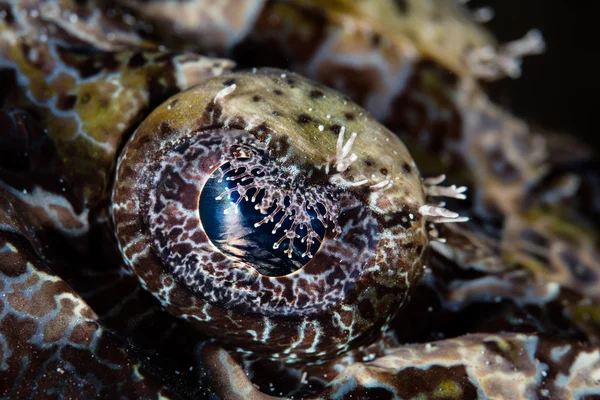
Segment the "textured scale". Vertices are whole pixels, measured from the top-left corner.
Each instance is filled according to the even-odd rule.
[[[575,167],[593,158],[570,138],[538,132],[488,100],[477,81],[519,76],[521,56],[544,50],[539,32],[532,30],[515,43],[499,44],[459,2],[448,0],[224,1],[68,1],[0,0],[0,397],[5,398],[209,398],[213,399],[310,398],[446,398],[589,399],[600,396],[598,173]]]

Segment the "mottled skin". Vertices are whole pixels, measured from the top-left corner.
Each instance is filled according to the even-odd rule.
[[[334,398],[591,398],[599,394],[598,314],[597,176],[569,166],[581,153],[559,136],[550,141],[488,101],[475,80],[518,75],[519,45],[499,46],[461,7],[447,0],[296,2],[151,2],[115,1],[129,8],[115,14],[112,3],[0,1],[0,123],[0,200],[1,346],[0,391],[6,397],[201,398],[266,398],[258,389],[279,396]],[[203,180],[235,151],[236,139],[265,153],[292,175],[296,168],[311,177],[307,192],[340,195],[340,210],[353,210],[373,227],[327,241],[308,266],[286,277],[262,277],[253,268],[226,260],[196,228],[198,248],[180,245],[178,210],[195,209]],[[426,222],[456,217],[432,216],[435,195],[461,197],[458,191],[420,182],[419,171],[425,176],[447,173],[451,183],[469,184],[470,201],[450,203],[451,209],[472,217],[468,223],[431,226]],[[290,284],[302,277],[328,274],[326,256],[347,244],[352,252],[338,267],[364,271],[336,284],[296,286],[308,299],[270,288],[271,282]],[[268,70],[212,78],[232,69],[233,63],[183,51],[216,53],[249,68],[267,65],[290,68],[340,90],[368,109],[371,115],[337,93],[288,72]],[[109,216],[112,181],[118,155],[122,154],[112,209],[123,259],[118,251]],[[182,264],[180,251],[211,258],[207,263]],[[343,126],[346,144],[354,131],[357,139],[347,153],[336,148]],[[405,141],[417,166],[395,135],[374,122],[373,115]],[[212,282],[239,282],[240,287],[220,289]],[[201,273],[212,287],[198,291]],[[171,95],[202,82],[200,86],[166,100]],[[211,153],[211,162],[190,156]],[[236,277],[209,276],[221,270]],[[205,341],[209,335],[228,350]],[[159,302],[138,286],[138,278]],[[235,288],[246,297],[228,297]],[[529,49],[540,49],[532,35]],[[352,333],[339,328],[349,322]],[[125,142],[145,119],[124,149]]]
[[[136,351],[121,338],[102,327],[98,320],[98,316],[81,297],[48,267],[35,248],[35,237],[27,236],[35,225],[35,221],[27,218],[30,214],[21,201],[2,188],[0,199],[0,224],[2,231],[0,238],[0,256],[2,261],[1,306],[1,351],[0,385],[3,398],[112,398],[123,396],[134,398],[154,397],[159,394],[178,399],[177,394],[165,388],[160,377],[148,370],[137,357]]]

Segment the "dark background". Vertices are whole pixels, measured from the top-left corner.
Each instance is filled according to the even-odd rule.
[[[543,55],[529,57],[524,60],[522,77],[516,80],[505,79],[489,86],[489,92],[494,99],[528,121],[538,123],[542,128],[574,134],[599,150],[598,128],[600,117],[600,35],[600,2],[593,0],[474,0],[468,3],[470,7],[490,6],[495,12],[495,18],[485,25],[503,42],[520,38],[531,28],[540,29],[546,41],[547,49]]]

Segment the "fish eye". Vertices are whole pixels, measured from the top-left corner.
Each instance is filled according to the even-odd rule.
[[[232,148],[229,161],[218,167],[206,182],[202,191],[199,204],[200,219],[210,241],[224,254],[233,259],[251,266],[263,275],[272,276],[286,275],[300,269],[314,257],[326,236],[330,237],[338,231],[337,220],[339,211],[336,203],[339,199],[332,187],[323,191],[308,182],[305,176],[297,172],[295,179],[287,179],[291,172],[273,165],[264,154],[248,146],[237,145]]]
[[[411,286],[421,276],[430,222],[456,219],[459,215],[426,203],[435,182],[422,181],[414,162],[400,139],[351,101],[335,91],[294,74],[271,68],[222,76],[178,94],[154,110],[138,127],[120,155],[113,193],[112,215],[122,256],[141,282],[162,304],[168,312],[186,320],[227,347],[287,362],[327,359],[365,342],[382,330],[406,298]]]

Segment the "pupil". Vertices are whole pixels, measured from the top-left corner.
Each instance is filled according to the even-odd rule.
[[[298,227],[294,230],[297,235],[293,241],[292,249],[290,254],[290,240],[286,238],[276,245],[284,236],[291,237],[291,232],[286,233],[292,226],[293,215],[285,220],[274,234],[272,231],[285,214],[284,209],[289,206],[290,198],[286,199],[283,210],[274,215],[273,221],[264,221],[265,217],[272,213],[277,207],[274,203],[265,215],[255,208],[269,188],[265,188],[252,203],[252,198],[256,192],[256,188],[249,189],[246,193],[248,200],[240,199],[240,195],[236,190],[229,195],[220,196],[229,189],[234,189],[239,183],[245,187],[252,186],[253,180],[247,179],[243,181],[228,179],[245,171],[243,167],[227,173],[220,179],[220,174],[216,173],[207,181],[200,197],[199,212],[204,229],[212,243],[222,252],[232,258],[250,265],[264,275],[271,276],[279,276],[286,275],[303,267],[317,251],[321,243],[315,239],[307,252],[307,241],[301,242],[307,232],[306,227]],[[320,238],[324,237],[326,230],[312,210],[308,210],[311,220],[312,229]]]

